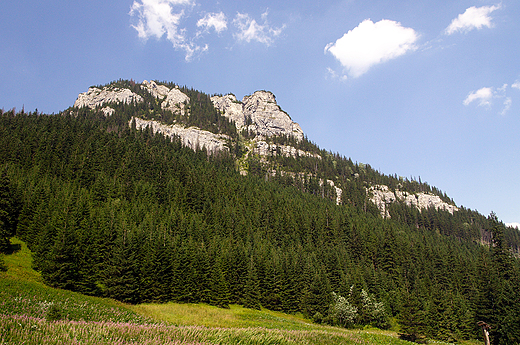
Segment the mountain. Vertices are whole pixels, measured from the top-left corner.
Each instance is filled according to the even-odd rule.
[[[426,337],[448,341],[479,337],[478,320],[490,324],[493,341],[498,344],[518,343],[520,304],[515,293],[520,289],[519,232],[502,224],[493,213],[487,217],[455,204],[444,192],[423,182],[385,174],[320,148],[306,137],[300,126],[279,106],[273,93],[259,90],[239,101],[234,95],[212,95],[168,82],[119,80],[106,85],[94,86],[80,95],[73,106],[56,115],[3,111],[0,115],[0,157],[4,200],[0,208],[10,221],[10,230],[1,232],[5,241],[15,233],[34,253],[35,265],[47,285],[93,295],[110,297],[130,303],[175,301],[209,303],[223,308],[234,302],[249,307],[302,313],[316,322],[345,326],[399,327],[405,338],[416,339]]]
[[[234,94],[209,96],[213,107],[219,111],[220,115],[228,120],[237,131],[235,135],[218,130],[206,130],[196,125],[188,125],[185,119],[190,117],[190,97],[180,89],[178,85],[145,80],[140,85],[132,82],[133,88],[121,81],[103,86],[89,88],[88,92],[82,93],[78,96],[73,108],[81,108],[100,109],[107,117],[116,111],[109,104],[118,104],[145,103],[145,98],[151,95],[160,106],[159,115],[155,109],[150,109],[150,114],[143,113],[131,117],[130,123],[135,122],[136,128],[141,129],[148,127],[155,133],[160,133],[170,138],[179,137],[184,145],[193,149],[204,148],[209,152],[229,151],[233,146],[240,147],[243,151],[241,155],[236,155],[237,165],[242,175],[249,172],[248,158],[256,157],[269,175],[281,174],[293,177],[303,174],[307,178],[319,176],[319,185],[332,188],[331,194],[338,204],[352,202],[346,198],[342,200],[344,185],[337,174],[322,171],[305,169],[300,171],[284,164],[273,157],[280,156],[294,158],[306,157],[322,161],[329,159],[331,153],[320,150],[316,145],[309,142],[300,126],[277,104],[275,95],[268,91],[257,91],[239,101]],[[430,207],[447,211],[451,214],[459,211],[454,202],[436,188],[421,183],[389,177],[391,181],[380,185],[376,180],[364,180],[368,200],[377,207],[383,217],[390,218],[390,204],[398,203],[424,210]],[[161,112],[172,112],[176,119],[166,123],[162,118]],[[510,241],[510,244],[518,254],[519,241]],[[353,173],[350,166],[350,177],[359,178],[359,174]],[[342,157],[335,157],[331,162],[337,165],[337,160]],[[198,93],[196,99],[200,102],[202,93]],[[358,165],[370,170],[370,166]]]

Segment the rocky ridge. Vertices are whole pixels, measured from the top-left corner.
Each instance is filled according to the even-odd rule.
[[[445,210],[452,214],[456,211],[458,211],[458,208],[445,202],[437,195],[422,192],[418,193],[410,193],[398,190],[392,191],[385,185],[374,185],[367,189],[370,199],[380,210],[382,217],[390,218],[390,216],[387,205],[396,202],[402,202],[411,207],[415,207],[420,210],[432,207],[438,210],[438,209]]]
[[[162,133],[164,136],[172,138],[176,137],[180,137],[183,145],[189,147],[194,150],[205,147],[204,148],[209,152],[213,153],[219,151],[227,151],[230,149],[226,146],[227,140],[231,140],[228,136],[221,134],[216,134],[202,130],[196,127],[189,127],[187,128],[181,125],[174,124],[172,125],[166,125],[154,120],[146,120],[135,117],[133,117],[129,124],[135,121],[136,127],[138,129],[144,129],[148,126],[155,133]]]
[[[245,130],[254,134],[254,145],[250,148],[253,153],[261,156],[276,155],[281,155],[290,157],[303,156],[322,158],[318,155],[291,147],[293,146],[269,144],[266,139],[273,136],[284,136],[292,137],[299,141],[303,140],[304,134],[298,123],[294,122],[287,113],[283,111],[277,103],[274,94],[268,91],[256,91],[251,95],[243,97],[242,101],[238,101],[235,95],[229,94],[222,96],[214,96],[210,98],[214,106],[221,111],[223,115],[234,122],[237,129],[240,132]]]

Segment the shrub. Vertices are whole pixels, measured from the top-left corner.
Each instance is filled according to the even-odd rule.
[[[337,294],[333,292],[333,303],[330,309],[330,315],[334,324],[342,326],[347,327],[353,324],[357,316],[358,308],[350,303],[346,298]]]

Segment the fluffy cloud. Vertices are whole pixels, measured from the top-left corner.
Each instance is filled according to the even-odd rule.
[[[491,101],[493,97],[493,89],[488,87],[484,87],[476,91],[469,93],[465,100],[464,99],[463,104],[467,106],[471,103],[475,101],[479,102],[478,106],[489,106],[491,105]]]
[[[492,26],[490,14],[501,7],[500,5],[494,5],[496,6],[471,7],[467,9],[463,14],[459,14],[457,18],[453,19],[451,23],[445,30],[445,34],[450,35],[456,32],[466,32],[470,31],[474,29],[481,29],[482,27],[486,27],[491,28]]]
[[[411,50],[415,49],[415,43],[420,36],[411,28],[403,27],[400,23],[389,20],[384,20],[374,23],[369,19],[366,19],[355,28],[349,31],[340,38],[335,43],[329,43],[325,48],[325,53],[330,52],[346,68],[348,75],[355,78],[360,76],[367,72],[372,66],[400,56]]]
[[[247,42],[256,41],[268,45],[268,46],[272,44],[275,38],[279,36],[285,27],[278,28],[274,28],[269,25],[267,18],[268,13],[266,11],[262,16],[262,24],[259,24],[256,20],[251,18],[248,14],[238,13],[233,21],[233,23],[238,30],[239,31],[233,35],[237,41],[243,41]]]
[[[179,27],[182,19],[185,15],[185,9],[191,7],[195,4],[193,0],[140,0],[143,2],[134,1],[131,7],[130,15],[138,17],[138,24],[131,26],[137,31],[140,38],[146,40],[152,37],[159,39],[165,35],[168,40],[173,44],[174,48],[185,51],[186,55],[186,60],[190,60],[196,52],[207,50],[207,45],[203,47],[196,45],[187,38],[185,34],[185,30]]]
[[[221,33],[223,31],[227,29],[227,20],[225,15],[221,12],[217,13],[209,13],[207,14],[197,22],[197,26],[200,27],[204,28],[206,30],[210,30],[208,29],[213,28],[217,33]]]
[[[520,90],[520,81],[517,80],[516,82],[511,85],[512,88],[516,88]]]

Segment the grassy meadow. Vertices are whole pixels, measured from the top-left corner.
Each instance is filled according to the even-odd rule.
[[[8,268],[7,272],[0,272],[0,344],[246,344],[407,344],[408,342],[398,339],[395,332],[375,330],[350,330],[313,324],[300,315],[290,315],[266,310],[258,311],[233,305],[230,309],[223,309],[201,304],[177,304],[173,303],[157,304],[127,305],[113,300],[86,296],[73,292],[47,287],[41,281],[40,275],[31,268],[32,257],[24,242],[12,238],[16,251],[4,257]]]

